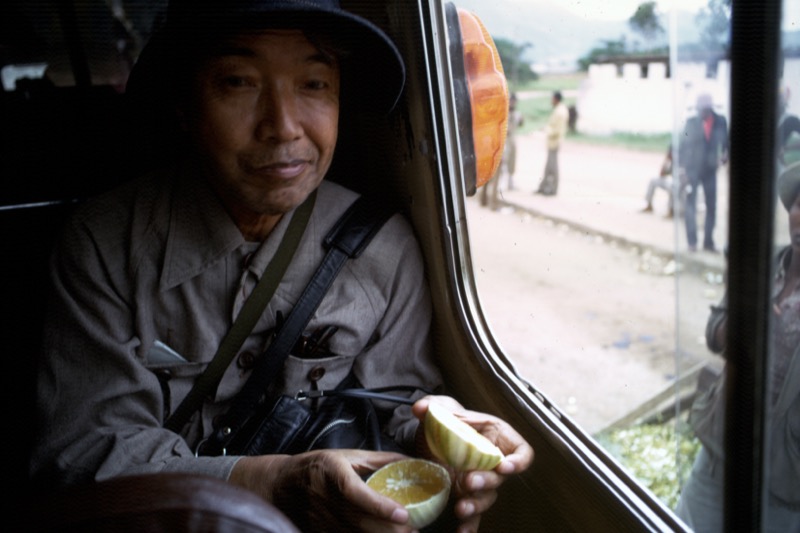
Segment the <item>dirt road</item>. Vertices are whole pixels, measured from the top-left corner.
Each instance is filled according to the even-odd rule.
[[[522,375],[591,433],[602,429],[673,384],[676,376],[712,358],[705,347],[703,335],[709,305],[717,301],[723,292],[719,279],[699,272],[675,274],[668,258],[652,254],[646,247],[624,246],[585,231],[508,208],[496,212],[480,207],[477,198],[468,199],[468,224],[481,302],[496,337]],[[625,189],[625,176],[635,176],[635,193],[626,195],[641,198],[643,179],[661,157],[629,156],[625,150],[576,150],[579,154],[582,173],[575,171],[569,187],[589,193],[597,186],[580,180],[591,180],[591,169],[601,173],[610,166],[615,169],[612,188]],[[518,184],[532,183],[533,156],[521,165]],[[649,215],[631,214],[629,202],[623,198],[618,216],[629,217],[633,223]],[[668,233],[671,223],[662,219]],[[578,168],[578,159],[571,162],[573,168]]]

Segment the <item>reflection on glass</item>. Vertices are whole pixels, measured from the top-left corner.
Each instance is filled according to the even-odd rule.
[[[776,258],[776,271],[773,288],[773,321],[769,379],[769,403],[767,468],[768,472],[766,518],[768,531],[783,532],[800,530],[800,438],[796,430],[800,422],[800,359],[796,355],[800,348],[800,163],[794,163],[784,170],[778,180],[778,189],[781,203],[788,213],[791,243],[781,249]],[[725,371],[718,380],[695,401],[690,422],[702,445],[677,507],[677,514],[698,533],[723,531],[724,457]],[[713,352],[725,355],[727,295],[713,308],[707,324],[706,341]]]
[[[800,117],[800,102],[792,98],[792,93],[800,88],[800,51],[797,27],[800,11],[796,2],[784,2],[782,44],[783,61],[780,70],[776,146],[778,176],[777,180],[778,204],[776,211],[789,220],[776,216],[774,241],[781,247],[775,263],[776,273],[772,288],[773,302],[772,329],[773,337],[769,355],[767,441],[765,471],[766,504],[764,515],[765,531],[800,531],[800,355],[800,236]]]

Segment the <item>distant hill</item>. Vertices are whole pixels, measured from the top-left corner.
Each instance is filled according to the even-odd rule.
[[[626,31],[626,24],[622,22],[596,21],[589,23],[571,12],[545,1],[517,2],[513,0],[461,0],[456,4],[477,13],[492,36],[505,38],[517,43],[530,42],[533,46],[527,53],[526,58],[533,62],[543,62],[569,59],[573,60],[583,55],[603,39],[615,39]]]
[[[661,43],[643,43],[642,38],[630,30],[626,19],[617,21],[585,19],[562,7],[552,0],[459,0],[456,4],[477,14],[494,37],[502,37],[517,43],[529,42],[533,45],[525,56],[531,63],[543,63],[556,62],[573,64],[592,49],[601,45],[604,40],[616,40],[623,36],[630,47],[637,42],[647,48],[666,43],[666,35]],[[678,39],[682,42],[697,41],[698,32],[694,20],[694,13],[678,12]]]
[[[604,40],[617,40],[623,35],[629,47],[636,46],[650,48],[667,43],[666,35],[660,43],[646,42],[628,27],[627,18],[618,21],[586,19],[558,5],[558,0],[457,0],[456,4],[477,14],[493,37],[507,39],[520,44],[528,42],[533,46],[526,51],[525,59],[534,64],[558,64],[572,67],[593,48],[601,46]],[[676,11],[678,43],[682,45],[699,42],[699,29],[695,22],[696,13],[687,11]],[[783,48],[796,54],[800,53],[800,29],[783,33]],[[663,22],[668,27],[669,19]]]

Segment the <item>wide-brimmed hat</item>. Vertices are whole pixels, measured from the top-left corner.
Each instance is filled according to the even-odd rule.
[[[389,112],[397,103],[405,82],[405,67],[398,49],[386,33],[367,19],[341,9],[338,0],[170,0],[164,25],[152,37],[142,51],[129,76],[127,91],[134,100],[154,102],[164,97],[164,89],[194,46],[202,46],[211,34],[268,28],[278,28],[322,31],[345,51],[343,62],[343,97],[349,97],[362,108],[375,112]]]
[[[777,185],[779,197],[784,206],[788,211],[791,207],[800,191],[800,160],[785,168],[778,177]]]

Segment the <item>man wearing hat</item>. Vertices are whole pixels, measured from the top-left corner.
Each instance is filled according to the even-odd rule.
[[[778,189],[781,202],[789,214],[790,244],[778,253],[772,291],[772,337],[770,345],[766,427],[769,432],[768,438],[766,487],[768,491],[765,532],[800,531],[800,430],[800,311],[800,163],[796,163],[783,171],[778,180]],[[725,374],[725,369],[715,385],[695,400],[689,421],[702,445],[681,495],[676,512],[696,533],[723,531],[724,472]],[[713,306],[706,326],[706,339],[709,350],[725,357],[727,334],[727,293],[718,306]]]
[[[703,238],[703,249],[710,252],[717,252],[713,237],[716,219],[717,171],[720,164],[727,161],[728,145],[727,121],[724,117],[714,112],[712,96],[703,92],[697,98],[696,105],[697,115],[687,120],[679,148],[679,164],[688,180],[687,196],[684,211],[688,246],[690,251],[697,251],[697,198],[698,190],[702,185],[705,201],[705,218]]]
[[[32,476],[39,484],[63,485],[141,473],[184,472],[215,476],[255,491],[279,507],[304,530],[405,531],[408,514],[402,506],[370,490],[362,480],[363,475],[402,456],[391,452],[323,450],[294,455],[196,457],[195,451],[248,378],[253,363],[264,350],[283,313],[290,310],[323,257],[322,238],[358,195],[326,179],[337,141],[341,101],[348,97],[370,111],[389,112],[399,98],[405,76],[402,58],[391,40],[371,22],[340,9],[335,0],[238,0],[197,2],[172,0],[164,28],[152,38],[135,65],[128,86],[128,96],[157,141],[169,144],[164,165],[80,208],[66,228],[52,261],[53,297],[49,303],[38,392],[40,434],[33,452]],[[429,334],[431,311],[420,251],[407,222],[397,214],[384,225],[360,257],[342,269],[308,325],[308,331],[335,331],[324,343],[321,359],[294,354],[285,362],[277,393],[333,388],[352,371],[365,388],[409,383],[426,390],[435,390],[442,380],[431,360]],[[178,434],[163,427],[164,421],[192,388],[275,254],[299,205],[314,205],[297,249],[271,300],[216,389]],[[491,506],[505,477],[529,467],[533,449],[506,423],[489,415],[467,411],[451,398],[439,397],[492,439],[507,456],[493,471],[460,474],[454,512],[465,531],[477,529],[481,514]],[[420,422],[431,399],[418,390],[413,407],[399,407],[389,412],[381,430],[410,454],[425,455]]]

